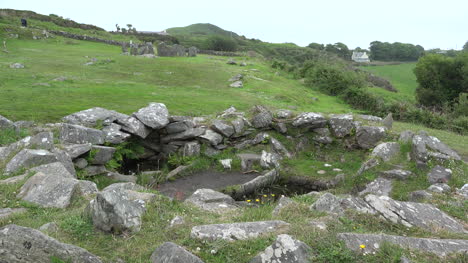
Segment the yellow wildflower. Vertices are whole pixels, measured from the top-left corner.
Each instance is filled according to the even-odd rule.
[[[247,202],[251,202],[251,200],[246,200]]]
[[[260,202],[260,200],[258,199],[254,200],[257,202]]]
[[[362,249],[366,248],[367,247],[363,244],[361,244],[360,247]]]
[[[276,196],[274,195],[276,194],[271,194],[272,197]]]
[[[263,195],[263,197],[267,197],[267,195]]]

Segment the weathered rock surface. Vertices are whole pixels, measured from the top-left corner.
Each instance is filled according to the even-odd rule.
[[[103,165],[105,164],[113,158],[113,154],[114,154],[116,150],[117,149],[113,147],[101,146],[92,146],[91,152],[93,153],[92,159],[90,160],[91,164],[98,165]]]
[[[454,159],[455,160],[461,160],[460,156],[453,150],[443,143],[437,138],[432,136],[426,135],[428,134],[424,132],[420,132],[418,135],[414,135],[412,141],[412,159],[426,162],[432,158],[443,161],[444,160]]]
[[[293,117],[293,112],[290,110],[285,109],[281,109],[276,112],[276,117],[280,119],[288,119]]]
[[[274,150],[279,154],[288,158],[291,158],[292,156],[292,155],[286,148],[283,144],[276,139],[272,137],[270,138],[270,142]]]
[[[416,226],[431,231],[443,229],[447,231],[461,233],[467,233],[463,225],[434,206],[428,204],[396,201],[386,196],[367,195],[364,200],[377,211],[381,215],[386,219],[394,223],[399,223],[409,227]]]
[[[152,254],[150,259],[152,263],[204,263],[201,259],[189,252],[182,247],[174,243],[170,242],[166,242],[158,247]]]
[[[239,80],[240,81],[235,81],[230,84],[229,83],[229,87],[236,88],[243,88],[243,82]]]
[[[168,143],[174,141],[189,140],[194,139],[194,138],[203,136],[206,132],[205,128],[201,127],[196,127],[198,128],[191,128],[186,130],[182,132],[169,134],[161,138],[161,142],[166,143]],[[220,139],[218,138],[214,138],[215,136],[214,134],[212,140]],[[209,137],[211,136],[213,134],[210,134]]]
[[[165,127],[167,133],[170,134],[178,133],[183,132],[187,130],[191,129],[195,127],[195,124],[193,120],[188,120],[190,119],[184,120],[186,119],[170,123]]]
[[[274,153],[270,153],[262,150],[262,152],[260,160],[260,166],[265,169],[279,168],[280,164],[281,157],[278,154]],[[246,164],[246,158],[243,158],[241,162],[241,167],[243,171],[247,171],[251,170],[252,166],[250,164],[250,166]],[[253,159],[248,159],[251,160]]]
[[[429,183],[433,184],[440,183],[447,183],[450,179],[452,175],[452,170],[441,166],[437,165],[427,174],[427,176]]]
[[[70,156],[70,158],[74,159],[90,151],[92,146],[92,144],[90,143],[87,143],[83,144],[65,144],[60,147]]]
[[[122,120],[118,120],[118,124],[122,125],[122,130],[131,134],[137,135],[138,136],[144,139],[145,138],[152,132],[152,130],[144,125],[141,121],[134,117],[130,117]]]
[[[223,136],[209,129],[207,129],[204,134],[203,134],[199,136],[198,137],[206,141],[212,145],[213,146],[215,146],[219,144],[223,141]]]
[[[128,115],[122,114],[115,111],[97,107],[85,110],[71,114],[62,118],[63,121],[67,123],[72,124],[90,127],[94,127],[100,124],[108,125],[117,120],[125,119],[129,117]]]
[[[28,211],[24,208],[1,208],[0,211],[0,220],[6,219],[7,218],[11,216],[16,214],[20,214],[25,212]],[[0,254],[1,256],[1,252]]]
[[[331,137],[331,133],[328,128],[315,128],[317,129],[313,129],[313,132],[317,134],[314,137],[314,141],[315,141],[322,144],[329,144],[333,142],[333,138]]]
[[[122,127],[122,126],[119,125],[114,123],[112,123],[109,125],[104,127],[102,130],[103,133],[105,138],[104,137],[105,142],[113,144],[119,144],[124,142],[129,139],[131,135],[127,133],[121,131]]]
[[[254,115],[251,121],[253,127],[254,127],[258,129],[268,128],[272,124],[273,118],[272,113],[269,111],[265,109],[263,109],[258,112],[258,113]]]
[[[233,126],[232,126],[228,124],[224,121],[220,120],[214,120],[211,127],[213,130],[221,134],[225,137],[231,137],[234,133],[235,132]]]
[[[79,193],[80,189],[79,190],[78,180],[71,178],[63,177],[62,175],[37,173],[35,175],[28,179],[24,185],[21,188],[17,198],[45,207],[65,208],[69,206],[73,197]]]
[[[384,178],[379,177],[373,181],[366,185],[366,187],[363,191],[359,192],[360,196],[364,195],[368,193],[380,196],[389,196],[390,193],[392,189],[392,181]]]
[[[294,204],[294,202],[291,198],[283,196],[278,200],[278,202],[272,213],[275,216],[279,215],[284,208],[292,204]]]
[[[161,103],[151,103],[146,107],[141,109],[134,114],[135,117],[141,121],[145,125],[154,129],[159,129],[165,127],[169,122],[169,114],[167,109],[165,105]]]
[[[414,134],[412,131],[407,130],[402,132],[401,132],[399,137],[399,141],[406,143],[408,143],[412,141]]]
[[[380,163],[380,161],[376,158],[372,158],[368,160],[364,162],[363,162],[361,166],[357,172],[357,175],[360,175],[366,171],[371,169],[379,165]]]
[[[368,234],[346,233],[341,233],[336,236],[341,240],[344,241],[346,245],[349,249],[367,254],[375,252],[386,242],[401,246],[401,247],[413,250],[419,250],[425,252],[433,253],[439,256],[445,256],[451,253],[466,253],[468,250],[468,240],[444,239],[417,238],[409,237],[397,236],[382,234]],[[364,249],[359,246],[361,245],[365,245]]]
[[[34,171],[36,173],[40,172],[46,175],[54,175],[63,177],[68,178],[76,178],[75,174],[71,174],[61,162],[53,162],[55,163],[46,164],[31,168],[30,171]]]
[[[236,209],[235,200],[231,196],[215,191],[211,189],[197,189],[191,196],[185,200],[185,202],[193,205],[203,210],[209,211],[211,212],[222,213]]]
[[[360,147],[364,149],[370,149],[376,146],[379,141],[385,136],[386,128],[382,127],[370,126],[361,126],[357,128],[356,135],[356,140],[359,146]]]
[[[82,126],[69,124],[62,124],[60,132],[60,139],[62,142],[74,144],[83,144],[87,143],[96,144],[104,144],[104,134],[99,130]]]
[[[241,170],[244,172],[250,171],[252,170],[254,165],[257,164],[259,164],[261,160],[261,156],[257,154],[254,154],[245,153],[241,154],[237,154],[241,161]]]
[[[40,227],[39,226],[39,231],[43,232],[44,233],[53,233],[58,231],[59,230],[59,226],[54,222],[50,222],[45,224]]]
[[[380,173],[381,176],[390,179],[394,179],[405,180],[414,175],[411,171],[404,170],[398,169],[394,169],[392,170],[384,171]]]
[[[250,263],[306,263],[311,262],[311,254],[312,250],[309,246],[302,242],[294,239],[290,236],[286,234],[279,235],[274,243],[250,261]]]
[[[78,182],[78,186],[81,195],[85,196],[97,193],[98,191],[98,189],[96,183],[90,181],[84,180],[79,180]]]
[[[392,113],[389,113],[382,121],[382,125],[388,129],[386,130],[391,130],[393,126],[393,118]]]
[[[23,149],[10,160],[7,164],[5,168],[5,173],[13,173],[23,168],[27,169],[33,167],[54,162],[58,161],[57,160],[56,156],[50,152],[45,150],[39,150]]]
[[[58,258],[66,262],[79,263],[101,263],[102,261],[96,256],[90,253],[86,250],[78,247],[60,242],[44,234],[38,230],[14,225],[8,225],[0,228],[0,243],[2,244],[0,252],[0,258],[3,262],[14,263],[49,263],[52,257]]]
[[[181,150],[182,156],[196,156],[200,155],[201,147],[200,143],[199,143],[196,141],[191,141],[193,142],[188,142],[184,144],[183,148]]]
[[[73,161],[75,167],[79,169],[85,169],[88,165],[89,164],[87,160],[83,158],[78,158]]]
[[[267,221],[247,222],[241,223],[221,224],[217,224],[196,226],[192,228],[191,233],[191,238],[205,240],[213,241],[220,240],[233,241],[240,240],[244,240],[256,238],[266,234],[275,233],[283,233],[288,231],[290,225],[286,222],[276,220],[278,221]]]
[[[388,162],[389,161],[400,153],[400,146],[398,143],[392,142],[388,142],[386,143],[382,143],[376,146],[372,152],[371,155],[372,156],[381,158],[384,162]]]
[[[130,200],[129,194],[121,188],[114,187],[103,191],[97,194],[96,198],[89,203],[86,213],[91,217],[93,224],[96,228],[106,232],[116,233],[129,232],[138,232],[141,228],[141,218],[145,210],[144,201],[140,200],[136,200],[134,201]]]
[[[308,112],[307,113],[303,113],[296,117],[293,122],[292,125],[295,127],[304,127],[314,129],[318,128],[322,128],[326,126],[327,121],[323,115],[318,113]]]
[[[1,115],[0,116],[0,130],[5,129],[10,129],[14,128],[14,124],[13,121],[12,121]]]
[[[416,190],[418,191],[414,191],[410,193],[409,194],[409,200],[413,202],[420,202],[426,200],[432,199],[433,195],[427,191],[423,190]]]
[[[449,193],[451,191],[451,187],[449,185],[442,183],[438,183],[431,185],[427,190],[431,192],[438,193]]]
[[[350,134],[354,126],[353,123],[353,115],[349,114],[344,114],[340,115],[330,115],[330,117],[329,121],[330,127],[333,133],[336,137],[341,138],[345,136]]]
[[[235,193],[237,197],[241,197],[248,194],[252,193],[257,189],[268,186],[275,182],[279,179],[279,172],[276,168],[266,172],[263,175],[259,176],[252,180],[248,182],[241,185],[240,184],[239,190]]]

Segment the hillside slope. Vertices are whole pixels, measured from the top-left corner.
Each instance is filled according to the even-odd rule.
[[[184,27],[176,27],[170,28],[165,31],[170,34],[176,36],[194,36],[199,35],[204,36],[217,35],[229,37],[235,37],[235,38],[239,37],[236,33],[229,31],[223,29],[215,25],[208,23],[196,23],[198,24],[194,24]]]

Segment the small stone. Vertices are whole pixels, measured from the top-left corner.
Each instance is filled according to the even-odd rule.
[[[442,183],[438,183],[431,185],[427,190],[431,192],[438,193],[447,193],[451,192],[451,187],[449,185]]]
[[[232,159],[222,159],[224,160],[219,160],[219,162],[220,162],[224,169],[229,169],[230,171],[231,167]]]
[[[320,170],[318,171],[317,172],[317,173],[322,175],[327,173],[326,172],[325,170]]]
[[[49,222],[51,223],[47,223],[41,226],[39,229],[41,232],[50,233],[58,232],[59,228],[57,224],[54,222]]]
[[[173,218],[170,223],[170,227],[174,227],[175,226],[184,224],[185,222],[184,218],[181,216],[177,216]]]

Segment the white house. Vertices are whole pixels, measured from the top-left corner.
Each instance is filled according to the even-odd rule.
[[[360,62],[362,63],[366,62],[370,62],[370,60],[366,52],[354,52],[354,50],[351,59],[356,62]]]

